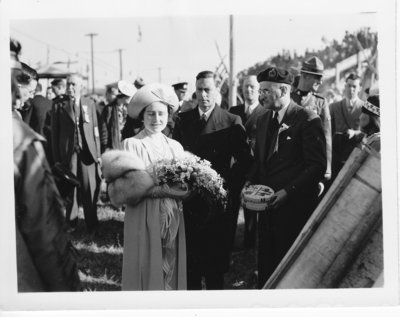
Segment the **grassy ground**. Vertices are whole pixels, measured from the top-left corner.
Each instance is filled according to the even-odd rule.
[[[80,272],[80,276],[83,286],[86,291],[116,291],[121,290],[122,258],[123,256],[123,226],[124,212],[113,208],[107,204],[99,204],[98,209],[98,214],[100,222],[99,230],[97,236],[91,237],[87,235],[82,213],[80,215],[77,228],[72,234],[73,245],[79,250],[80,256],[78,263]],[[251,289],[256,288],[256,279],[254,273],[256,266],[256,254],[254,249],[248,250],[244,250],[242,247],[244,227],[244,222],[242,212],[240,212],[234,246],[230,271],[225,276],[225,289]]]

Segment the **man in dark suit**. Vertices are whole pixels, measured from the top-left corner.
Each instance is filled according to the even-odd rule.
[[[257,75],[257,79],[260,83],[260,101],[268,110],[258,118],[255,152],[255,162],[249,174],[249,180],[246,184],[262,184],[271,187],[275,192],[267,209],[259,214],[258,229],[259,238],[258,253],[258,285],[261,289],[292,244],[317,205],[318,191],[318,183],[324,176],[326,168],[326,143],[320,117],[314,112],[298,105],[291,100],[290,95],[292,76],[287,70],[271,67]]]
[[[332,181],[334,180],[347,160],[353,150],[365,136],[360,127],[360,122],[361,110],[364,103],[358,96],[360,89],[360,84],[361,80],[359,76],[354,73],[352,73],[346,77],[346,83],[344,93],[344,98],[340,101],[332,103],[329,107],[332,120]]]
[[[180,113],[176,120],[173,137],[183,145],[184,149],[193,153],[198,156],[211,162],[213,168],[226,180],[228,190],[231,185],[231,175],[230,164],[232,156],[236,159],[241,169],[246,169],[251,159],[249,147],[246,141],[246,134],[239,117],[220,108],[216,103],[218,92],[215,85],[214,74],[210,71],[203,71],[196,76],[196,94],[199,106],[189,111]],[[230,214],[221,210],[212,210],[212,216],[205,221],[206,216],[210,209],[209,205],[197,195],[184,203],[187,253],[188,290],[201,289],[201,279],[204,275],[207,289],[223,289],[223,274],[227,271],[229,259],[228,232]]]
[[[82,77],[78,74],[74,74],[67,77],[67,86],[66,95],[62,95],[54,99],[51,117],[51,131],[52,155],[54,163],[60,163],[67,170],[73,173],[78,179],[80,183],[79,187],[67,193],[62,193],[66,200],[66,215],[67,221],[72,227],[76,224],[78,213],[78,204],[83,204],[85,220],[89,232],[94,232],[98,224],[97,213],[97,200],[99,192],[100,178],[99,162],[100,154],[100,139],[95,105],[93,100],[81,96],[83,81]]]
[[[120,80],[117,85],[117,94],[115,99],[105,106],[101,114],[101,139],[102,152],[112,149],[119,149],[121,145],[121,132],[127,120],[127,106],[130,100],[135,93],[136,89],[134,85],[122,80]]]
[[[254,154],[256,130],[256,125],[258,117],[265,112],[265,108],[259,104],[259,84],[255,75],[252,75],[245,78],[242,86],[242,90],[245,102],[230,109],[230,112],[241,117],[243,123],[246,131],[248,144],[249,144],[253,155]],[[235,234],[237,222],[237,218],[240,207],[240,194],[245,181],[245,175],[240,173],[237,169],[237,164],[232,165],[233,183],[231,191],[232,213],[237,216],[233,218],[233,239]],[[245,209],[244,212],[245,225],[244,236],[244,248],[251,248],[255,246],[256,229],[257,213]]]
[[[44,136],[43,129],[45,124],[45,120],[47,112],[51,110],[52,102],[46,98],[41,95],[42,90],[42,86],[39,82],[36,87],[35,96],[28,101],[28,107],[26,107],[25,111],[21,111],[23,121],[27,123],[33,130],[43,136]]]

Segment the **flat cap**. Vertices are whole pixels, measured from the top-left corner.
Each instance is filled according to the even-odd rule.
[[[184,90],[186,91],[188,87],[188,82],[178,82],[180,83],[176,83],[171,86],[176,90]]]
[[[282,83],[290,85],[293,83],[293,75],[288,71],[284,69],[276,67],[270,67],[265,70],[261,72],[257,75],[257,81],[259,82],[268,81],[278,83]]]
[[[179,102],[177,97],[174,91],[171,86],[166,85],[158,83],[151,83],[145,85],[136,92],[133,97],[130,101],[127,108],[128,114],[131,118],[137,118],[143,109],[155,102],[161,102],[166,104],[171,107],[173,112],[177,110],[179,106]]]
[[[322,62],[318,57],[314,56],[302,63],[302,67],[300,71],[303,73],[308,73],[310,74],[322,76],[324,71],[324,66]]]

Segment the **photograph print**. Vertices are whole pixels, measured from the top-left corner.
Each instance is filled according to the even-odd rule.
[[[384,174],[395,153],[385,148],[388,129],[384,128],[381,148],[381,121],[393,123],[394,103],[379,106],[395,91],[385,78],[384,56],[392,57],[383,44],[388,38],[382,27],[382,12],[376,11],[285,13],[273,14],[267,10],[197,15],[195,9],[179,16],[170,11],[158,15],[98,16],[94,15],[55,17],[50,15],[18,16],[13,9],[9,17],[7,39],[11,80],[11,133],[13,152],[14,215],[10,210],[14,258],[12,288],[17,291],[12,297],[54,292],[83,292],[121,294],[120,291],[184,291],[183,296],[207,294],[193,291],[229,291],[215,294],[233,294],[245,290],[261,296],[278,294],[281,289],[303,292],[312,289],[335,293],[345,289],[382,293],[398,282],[388,279],[388,266],[397,277],[398,264],[395,258],[397,243],[388,245],[397,215],[393,208],[396,184]]]

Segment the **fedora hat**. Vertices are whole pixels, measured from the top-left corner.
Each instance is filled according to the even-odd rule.
[[[145,85],[138,90],[131,100],[127,108],[128,114],[131,118],[137,118],[143,109],[155,102],[161,102],[170,106],[174,113],[179,107],[179,102],[177,97],[172,87],[170,86],[158,83],[151,83]]]

